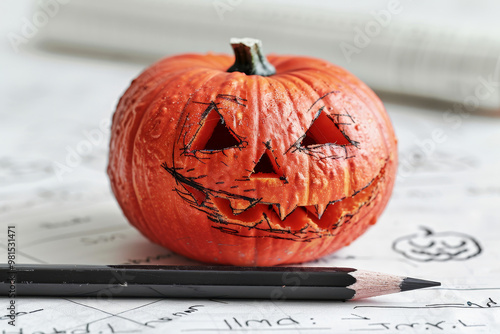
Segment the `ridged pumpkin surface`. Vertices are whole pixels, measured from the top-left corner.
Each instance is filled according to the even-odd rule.
[[[366,85],[346,71],[325,61],[303,57],[270,55],[267,60],[276,67],[276,74],[266,77],[226,71],[234,61],[233,56],[188,54],[163,59],[144,71],[131,85],[119,102],[113,120],[108,171],[114,193],[128,220],[149,239],[187,257],[210,263],[241,265],[270,265],[301,262],[315,259],[347,245],[363,233],[381,214],[390,196],[395,178],[397,159],[396,139],[389,119],[380,100]]]

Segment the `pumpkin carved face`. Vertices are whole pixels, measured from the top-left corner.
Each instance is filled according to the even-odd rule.
[[[348,244],[374,223],[383,210],[392,189],[396,166],[396,143],[390,122],[380,101],[363,83],[342,69],[321,60],[286,56],[268,56],[269,61],[277,68],[272,76],[250,75],[239,72],[225,72],[234,59],[225,55],[188,55],[164,59],[146,71],[133,83],[120,102],[114,117],[111,143],[109,173],[114,192],[128,219],[150,239],[186,256],[207,262],[243,265],[268,265],[312,260]]]

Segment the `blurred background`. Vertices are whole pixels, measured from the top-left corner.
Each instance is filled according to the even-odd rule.
[[[459,102],[474,92],[480,76],[484,78],[494,75],[497,80],[500,49],[498,31],[500,24],[497,18],[500,5],[494,2],[446,1],[433,2],[429,1],[387,0],[345,2],[341,1],[307,1],[183,0],[90,0],[42,0],[17,2],[3,1],[3,11],[6,37],[11,50],[18,54],[33,47],[49,52],[64,53],[82,57],[99,57],[114,61],[148,64],[162,57],[177,53],[196,52],[229,52],[228,42],[231,37],[251,36],[263,40],[267,52],[306,55],[327,59],[348,69],[378,91]],[[500,94],[497,88],[495,93],[479,98],[478,107],[489,109],[500,109]]]
[[[82,226],[109,224],[99,230],[115,236],[113,241],[126,240],[131,234],[111,194],[106,173],[110,121],[118,100],[133,78],[154,61],[173,54],[191,52],[231,52],[230,37],[253,37],[263,40],[264,52],[305,55],[326,59],[347,69],[364,81],[380,95],[393,121],[399,141],[400,167],[394,195],[384,219],[398,225],[403,220],[400,214],[414,213],[413,222],[463,219],[499,221],[494,211],[500,197],[500,126],[500,3],[493,1],[446,1],[372,0],[368,1],[222,0],[48,0],[34,1],[2,0],[0,4],[0,201],[0,220],[23,223],[34,220],[42,234],[56,231],[50,228],[72,227],[75,232]],[[84,208],[95,204],[109,203],[108,207],[72,214],[71,208]],[[123,262],[123,256],[110,248],[106,262]],[[50,262],[75,262],[74,257],[51,254]],[[457,211],[465,202],[474,204],[466,211]],[[428,210],[441,213],[430,218]]]

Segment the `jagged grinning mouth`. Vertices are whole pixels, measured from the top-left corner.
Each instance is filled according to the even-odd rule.
[[[231,221],[238,221],[244,224],[251,224],[255,222],[260,221],[264,218],[273,228],[294,229],[299,229],[307,225],[326,230],[330,230],[339,227],[342,222],[343,218],[349,218],[355,215],[360,208],[369,204],[377,195],[379,182],[384,176],[385,171],[383,168],[380,173],[374,178],[370,184],[350,197],[346,197],[329,204],[321,216],[318,213],[315,205],[305,206],[298,206],[288,215],[282,219],[275,205],[265,204],[260,203],[253,206],[242,212],[235,214],[228,199],[215,196],[212,200],[215,206],[224,220]]]
[[[350,220],[363,207],[369,205],[377,196],[379,183],[385,176],[386,163],[378,174],[363,188],[357,191],[353,195],[329,203],[323,214],[319,216],[317,208],[313,205],[305,206],[298,206],[288,215],[282,219],[279,214],[276,203],[264,203],[260,200],[249,198],[245,198],[250,204],[242,210],[236,210],[231,207],[231,200],[240,196],[231,193],[205,188],[194,179],[187,178],[165,164],[162,165],[176,180],[181,189],[175,189],[178,194],[194,208],[207,214],[209,220],[220,224],[255,228],[258,224],[266,223],[269,231],[285,230],[295,233],[311,227],[317,231],[331,231]]]

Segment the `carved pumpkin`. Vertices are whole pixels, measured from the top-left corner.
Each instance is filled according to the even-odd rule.
[[[244,39],[232,41],[236,57],[222,54],[186,54],[163,59],[144,71],[131,85],[119,102],[113,121],[108,172],[114,193],[127,219],[149,239],[178,253],[204,262],[239,265],[270,265],[301,262],[315,259],[349,244],[375,222],[384,209],[392,190],[397,164],[396,140],[390,121],[380,100],[366,85],[345,70],[322,60],[303,57],[271,55],[266,59],[260,51],[260,41]]]

